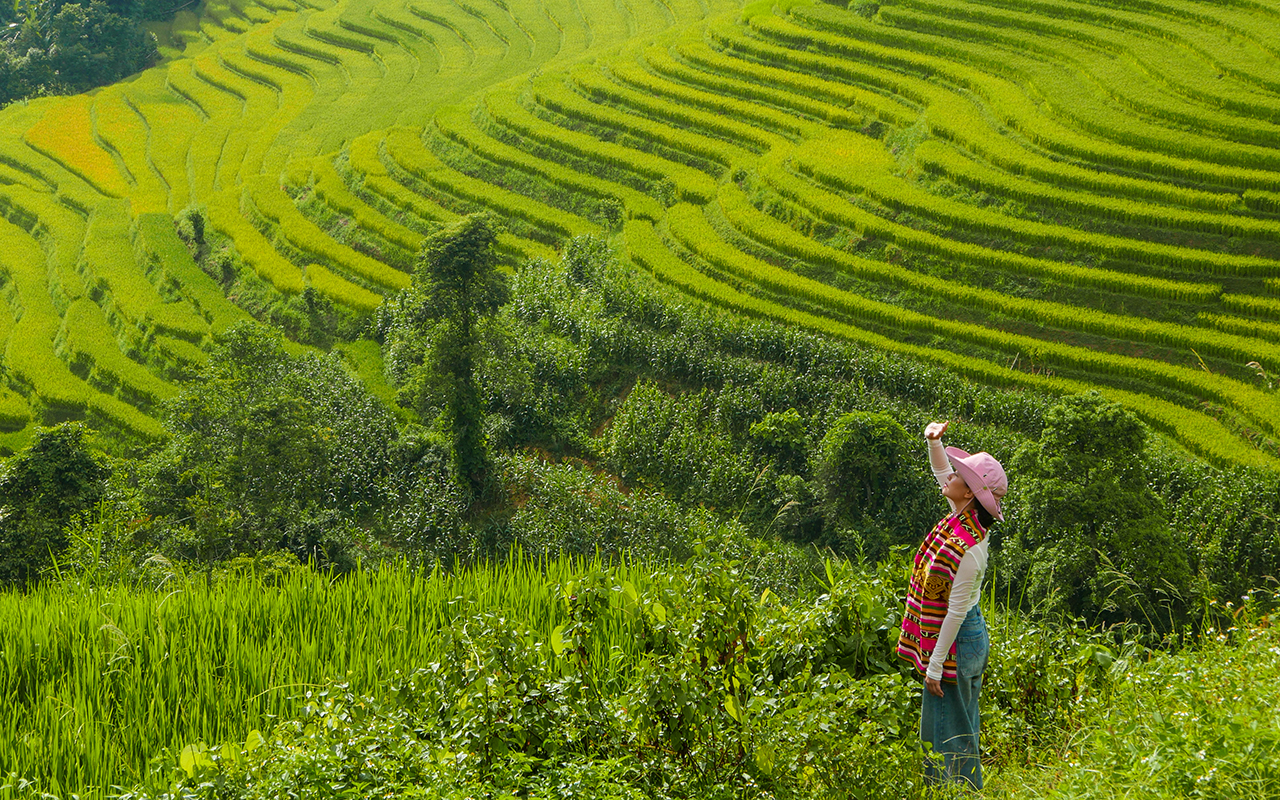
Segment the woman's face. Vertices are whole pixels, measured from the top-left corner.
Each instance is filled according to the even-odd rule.
[[[953,472],[949,477],[946,484],[942,489],[942,494],[953,502],[957,508],[961,508],[970,503],[974,496],[964,480],[958,473]]]

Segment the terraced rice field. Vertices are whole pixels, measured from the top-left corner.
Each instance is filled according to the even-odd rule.
[[[509,265],[554,252],[567,238],[587,232],[611,237],[625,259],[680,291],[739,313],[778,320],[950,367],[966,379],[1056,393],[1094,389],[1125,404],[1190,450],[1217,462],[1280,467],[1280,404],[1269,382],[1280,369],[1280,1],[1075,3],[1063,0],[903,1],[851,11],[821,3],[770,5],[680,0],[346,0],[301,4],[212,2],[174,30],[187,47],[153,70],[88,96],[33,101],[0,111],[0,252],[8,311],[0,317],[8,387],[0,397],[0,424],[14,441],[34,422],[78,414],[123,435],[156,438],[155,410],[220,330],[245,314],[192,262],[172,231],[171,216],[195,206],[259,276],[282,294],[312,289],[363,313],[406,284],[416,248],[434,224],[488,207],[508,222],[499,245]]]

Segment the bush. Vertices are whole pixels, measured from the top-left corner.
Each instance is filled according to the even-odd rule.
[[[1169,632],[1183,623],[1193,588],[1186,543],[1174,536],[1162,503],[1147,481],[1146,429],[1129,411],[1092,393],[1066,398],[1048,411],[1039,441],[1021,447],[1010,465],[1012,489],[1007,513],[1011,520],[1001,558],[1001,575],[1012,584],[1014,595],[1047,608],[1108,622],[1135,620],[1154,632]]]
[[[811,470],[819,504],[825,523],[824,542],[833,546],[840,552],[875,561],[883,557],[893,545],[918,541],[936,519],[938,508],[920,467],[924,455],[921,443],[905,431],[891,416],[877,413],[853,412],[838,419],[826,433],[813,456]]]
[[[67,423],[56,427],[38,429],[31,445],[7,464],[0,479],[0,581],[12,585],[25,585],[38,580],[69,545],[64,529],[76,515],[91,510],[103,495],[110,469],[102,459],[90,451],[84,426],[77,423]]]

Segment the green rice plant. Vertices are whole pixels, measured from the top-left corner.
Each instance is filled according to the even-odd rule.
[[[1238,381],[1199,370],[1136,357],[1119,355],[1020,334],[1012,334],[990,327],[936,317],[865,298],[795,274],[750,256],[724,242],[703,216],[701,209],[683,204],[670,208],[668,223],[674,236],[692,252],[737,279],[747,281],[773,293],[816,305],[820,309],[893,330],[926,332],[953,342],[967,342],[1014,356],[1024,352],[1039,362],[1103,378],[1137,379],[1199,397],[1211,397],[1243,414],[1273,434],[1280,431],[1280,420],[1266,418],[1280,409],[1280,399]],[[1260,349],[1269,345],[1257,340]]]
[[[645,49],[645,62],[658,74],[690,86],[705,88],[719,94],[738,98],[751,103],[766,104],[788,112],[818,119],[833,127],[859,128],[865,121],[864,116],[850,104],[835,104],[781,88],[771,82],[761,81],[758,76],[742,79],[713,71],[707,71],[695,64],[691,65],[675,57],[668,47],[657,45]],[[677,46],[675,51],[683,56],[683,50]],[[699,38],[698,43],[705,45]]]
[[[240,191],[224,191],[215,194],[208,201],[208,218],[210,227],[229,238],[242,259],[255,271],[258,276],[275,287],[277,291],[292,294],[300,293],[306,286],[301,270],[276,252],[270,243],[240,212]]]
[[[863,88],[821,78],[791,70],[768,66],[726,54],[711,47],[707,41],[700,39],[682,42],[677,49],[678,54],[685,60],[698,67],[712,72],[730,75],[750,84],[779,87],[788,90],[780,105],[786,105],[787,97],[801,95],[817,100],[825,107],[864,109],[867,115],[892,124],[905,126],[911,124],[918,114],[918,109],[896,97],[886,96]]]
[[[762,298],[740,292],[691,268],[669,251],[648,222],[633,219],[624,226],[630,259],[662,281],[685,293],[734,312],[770,319],[844,339],[883,352],[889,352],[945,367],[963,378],[999,387],[1019,387],[1052,394],[1070,394],[1093,390],[1135,411],[1156,428],[1174,438],[1196,454],[1218,464],[1248,464],[1275,469],[1280,463],[1234,436],[1226,426],[1210,416],[1148,395],[1051,376],[1013,370],[986,360],[941,349],[908,344],[821,315],[805,312]]]
[[[630,62],[610,63],[610,75],[631,76],[620,84],[603,75],[599,69],[580,66],[570,69],[570,78],[574,86],[594,100],[636,110],[657,122],[667,122],[734,142],[750,150],[764,151],[787,140],[750,123],[738,121],[728,114],[717,113],[716,109],[704,110],[685,103],[679,93],[686,90],[676,84],[665,85]],[[663,87],[678,95],[670,99],[662,92]],[[636,89],[627,84],[638,84]]]
[[[177,394],[176,387],[158,378],[137,362],[128,357],[118,348],[115,333],[100,307],[89,298],[81,298],[71,304],[63,317],[61,330],[56,344],[60,354],[74,370],[86,373],[88,382],[103,392],[117,395],[131,405],[156,410],[161,402]]]
[[[624,57],[610,64],[610,74],[616,80],[635,89],[655,95],[666,102],[689,106],[716,114],[721,114],[732,120],[762,127],[767,131],[785,138],[805,137],[816,129],[814,124],[790,114],[763,105],[724,96],[717,92],[699,88],[690,88],[667,77],[667,71],[677,71],[679,66],[664,48],[653,47],[643,51],[643,62],[649,69],[632,59]]]
[[[166,187],[169,206],[155,210],[162,212],[184,207],[191,201],[190,175],[188,169],[188,156],[193,138],[202,121],[198,111],[170,90],[166,83],[168,70],[147,70],[129,84],[128,101],[148,130],[147,159]]]
[[[121,172],[130,184],[129,197],[132,208],[142,211],[164,210],[168,204],[168,187],[149,161],[149,132],[144,120],[126,97],[123,84],[105,88],[96,95],[91,111],[94,133],[97,141],[117,159]]]
[[[1253,314],[1269,319],[1280,317],[1280,299],[1269,297],[1261,297],[1250,295],[1230,293],[1221,295],[1220,301],[1225,308],[1241,312]]]
[[[412,255],[416,254],[422,243],[424,236],[387,218],[353,194],[342,181],[330,163],[318,159],[313,165],[314,187],[317,196],[333,210],[348,217],[358,226],[378,236]]]
[[[1243,200],[1250,209],[1271,214],[1280,214],[1280,192],[1271,192],[1255,189],[1250,189],[1243,193]]]
[[[720,193],[719,204],[728,221],[747,236],[787,255],[808,263],[829,265],[865,280],[884,282],[962,307],[990,312],[1034,322],[1052,331],[1075,330],[1115,339],[1156,343],[1180,349],[1191,349],[1201,354],[1219,356],[1240,363],[1261,358],[1280,358],[1280,350],[1255,338],[1256,334],[1246,329],[1227,331],[1225,335],[1199,328],[1163,322],[1048,301],[1016,297],[998,291],[973,287],[960,283],[917,273],[890,263],[868,260],[816,242],[752,207],[744,193],[734,187],[724,187]]]
[[[348,146],[348,165],[355,174],[364,177],[389,175],[381,159],[379,151],[383,136],[380,131],[356,137]]]
[[[111,315],[118,317],[117,326],[124,324],[134,329],[135,333],[121,335],[144,338],[152,327],[194,341],[200,341],[208,332],[208,323],[187,304],[166,304],[135,261],[132,247],[131,222],[123,203],[104,203],[95,210],[90,220],[80,267],[85,277],[89,295],[102,303]]]
[[[7,387],[0,387],[0,430],[10,432],[20,430],[30,424],[32,417],[31,410],[24,398]]]
[[[1083,129],[1095,131],[1110,139],[1213,162],[1254,167],[1268,165],[1266,157],[1252,159],[1245,153],[1274,146],[1280,139],[1280,132],[1269,122],[1223,113],[1219,102],[1211,110],[1169,90],[1153,76],[1149,65],[1151,52],[1186,52],[1169,42],[1127,32],[1111,32],[1098,25],[1071,27],[1061,39],[1015,30],[1015,24],[1027,16],[1007,13],[992,17],[988,9],[958,4],[954,7],[925,2],[917,8],[893,7],[882,16],[897,27],[964,41],[956,46],[971,52],[996,44],[1032,55],[1034,60],[1073,64],[1095,86],[1103,86],[1107,96],[1122,108],[1112,108],[1094,101],[1084,110],[1074,102],[1085,98],[1083,91],[1060,96],[1062,115],[1076,120]],[[1165,127],[1168,123],[1189,128],[1193,133],[1180,132],[1185,140],[1178,142]],[[1124,107],[1148,118],[1123,124]],[[992,64],[1012,73],[1019,67],[1003,58]],[[1196,63],[1184,56],[1164,62]],[[1265,112],[1269,116],[1278,111],[1274,105]],[[1138,62],[1146,52],[1149,64]],[[1050,79],[1043,71],[1038,80]],[[1047,82],[1040,89],[1049,92]]]
[[[384,27],[376,21],[371,22],[360,19],[350,12],[338,16],[337,22],[338,26],[345,30],[368,38],[409,49],[414,43],[411,37],[404,36],[404,31],[391,26]]]
[[[5,183],[9,184],[18,183],[38,191],[46,191],[56,189],[57,183],[56,178],[32,163],[32,152],[28,146],[24,144],[19,136],[6,136],[0,143],[0,163],[5,169],[6,178]]]
[[[184,59],[170,64],[166,74],[166,85],[178,95],[186,100],[202,117],[202,123],[177,136],[190,136],[191,168],[189,172],[190,194],[192,198],[207,199],[218,185],[218,171],[224,147],[229,134],[225,121],[237,119],[243,108],[243,99],[222,91],[200,79],[195,72],[194,60]],[[205,120],[219,120],[214,124],[207,124]],[[194,154],[203,154],[198,159]]]
[[[338,25],[336,20],[341,6],[334,6],[325,11],[315,14],[308,20],[305,30],[306,36],[338,48],[366,55],[374,55],[376,45],[363,36],[352,34]]]
[[[463,48],[456,52],[464,57],[463,64],[500,64],[505,60],[514,56],[507,39],[503,38],[483,14],[472,14],[465,6],[437,4],[424,5],[416,2],[408,2],[405,9],[415,17],[449,32],[463,44]]]
[[[253,82],[224,68],[217,56],[207,52],[191,60],[192,75],[206,84],[239,100],[242,104],[247,102],[250,96],[259,93],[263,87],[256,87]]]
[[[1236,317],[1208,312],[1198,312],[1197,320],[1215,329],[1242,336],[1252,336],[1265,339],[1272,342],[1280,342],[1280,323],[1270,322],[1264,322],[1257,319]]]
[[[209,0],[205,6],[202,17],[222,28],[227,32],[235,34],[243,33],[249,29],[250,24],[231,3],[224,0]]]
[[[377,152],[384,136],[381,131],[354,139],[349,149],[349,164],[355,173],[363,176],[359,188],[370,198],[385,204],[426,224],[451,221],[457,216],[431,200],[410,190],[390,177]],[[496,247],[508,262],[517,265],[532,258],[554,258],[554,250],[541,243],[504,232],[497,235]]]
[[[302,215],[289,196],[272,181],[260,180],[250,187],[249,197],[253,207],[276,227],[279,236],[301,251],[380,286],[396,291],[407,287],[411,279],[407,274],[337,242]]]
[[[233,129],[229,141],[237,143],[236,156],[240,153],[239,145],[243,144],[243,157],[234,159],[241,181],[273,169],[268,164],[268,153],[278,147],[277,139],[291,122],[304,113],[316,95],[312,79],[252,58],[241,50],[238,40],[219,49],[219,65],[243,79],[246,102],[244,114],[247,121],[257,122],[257,129]],[[285,154],[280,154],[273,163],[285,161]],[[262,33],[264,42],[267,33],[272,26],[266,26]]]
[[[59,308],[84,294],[84,282],[77,268],[85,234],[85,219],[76,211],[59,202],[59,198],[45,192],[34,191],[23,185],[11,185],[6,187],[0,185],[0,214],[32,235],[44,250],[48,270],[49,292]]]
[[[454,219],[456,215],[429,199],[410,190],[387,175],[367,175],[362,185],[366,189],[406,212],[422,220],[437,222],[445,222]]]
[[[266,60],[253,58],[247,51],[241,51],[231,46],[225,46],[218,49],[218,62],[223,68],[248,81],[259,85],[264,88],[277,93],[283,92],[286,77],[280,73],[297,73],[288,68]],[[241,83],[242,90],[247,98],[253,92]]]
[[[300,35],[291,28],[279,27],[272,32],[272,41],[275,46],[285,51],[335,67],[343,64],[343,51],[334,46],[312,38]]]
[[[167,287],[190,303],[208,321],[210,331],[215,334],[224,331],[236,323],[248,319],[249,315],[226,298],[220,286],[195,263],[186,245],[178,238],[172,218],[166,214],[142,214],[135,220],[133,243],[136,260],[154,283]]]
[[[383,297],[347,280],[318,264],[308,264],[304,270],[309,285],[333,301],[362,313],[371,312],[381,304]]]
[[[669,149],[726,166],[747,159],[749,154],[746,150],[716,139],[652,120],[604,103],[592,101],[570,88],[563,74],[536,77],[531,84],[534,99],[542,106],[568,118],[623,132],[659,143]]]
[[[153,354],[158,352],[167,364],[176,366],[179,376],[186,376],[192,374],[208,362],[208,353],[189,341],[161,334],[156,336],[152,343]]]
[[[1055,246],[1184,270],[1198,274],[1239,275],[1272,275],[1280,273],[1280,262],[1268,258],[1217,253],[1081,231],[1072,228],[1019,219],[932,195],[893,175],[894,160],[875,140],[853,134],[833,134],[825,139],[808,141],[795,148],[793,162],[798,171],[824,185],[848,192],[862,192],[891,208],[909,211],[923,218],[966,227],[986,235],[995,235],[1031,244]],[[1176,299],[1209,300],[1218,294],[1216,287],[1183,284]]]
[[[0,220],[0,239],[5,242],[11,294],[9,304],[21,311],[9,335],[4,354],[7,373],[28,398],[37,416],[46,411],[65,413],[83,412],[92,391],[83,381],[76,377],[54,352],[54,340],[61,322],[47,291],[45,257],[38,243],[25,231],[6,220]]]
[[[1280,222],[1165,206],[1125,198],[1105,196],[1061,187],[1051,182],[1042,182],[1002,172],[965,157],[951,147],[939,142],[925,141],[916,148],[914,155],[917,164],[930,172],[944,176],[963,186],[1043,207],[1059,207],[1124,223],[1280,241]]]
[[[1197,139],[1192,135],[1135,126],[1131,117],[1092,101],[1092,90],[1080,81],[1076,69],[1045,68],[1043,60],[1024,59],[1035,78],[1037,94],[1050,112],[1067,118],[1073,125],[1100,135],[1101,139],[1081,133],[1045,115],[1019,83],[967,66],[975,61],[1003,71],[1018,60],[1018,55],[990,56],[953,41],[892,28],[872,29],[867,21],[855,14],[833,14],[821,9],[797,7],[791,15],[805,25],[820,20],[821,29],[803,28],[808,44],[824,52],[890,64],[923,75],[937,74],[983,97],[991,107],[998,108],[1003,120],[1035,143],[1046,148],[1108,166],[1121,164],[1139,171],[1243,189],[1260,184],[1280,186],[1280,176],[1254,167],[1280,165],[1280,156],[1265,149],[1238,145],[1224,149],[1214,141]],[[1187,139],[1195,140],[1194,151],[1188,149]]]
[[[1273,55],[1280,41],[1272,36],[1272,48],[1267,50],[1268,28],[1259,25],[1258,11],[1265,11],[1265,6],[1245,4],[1212,4],[1177,2],[1157,7],[1110,4],[1102,6],[1077,6],[1040,0],[1009,0],[1003,5],[1026,12],[1031,25],[1038,19],[1045,26],[1060,25],[1067,20],[1086,23],[1099,30],[1118,29],[1135,31],[1177,42],[1210,63],[1218,74],[1229,75],[1245,83],[1274,90],[1280,89],[1280,81],[1271,75]]]
[[[1164,279],[1074,265],[956,241],[881,218],[788,172],[782,162],[784,154],[771,154],[759,164],[759,175],[776,191],[824,220],[909,249],[984,267],[992,267],[1018,274],[1041,276],[1073,285],[1091,286],[1113,291],[1177,300],[1206,301],[1216,297],[1221,290],[1219,286]]]
[[[446,108],[436,115],[436,124],[441,133],[488,161],[537,176],[562,189],[598,198],[615,200],[621,203],[628,213],[655,220],[662,217],[662,205],[656,199],[633,188],[571,169],[557,162],[528,154],[524,149],[498,141],[479,129],[470,115],[460,108]],[[581,226],[590,224],[567,212],[554,208],[555,215],[564,221],[555,223],[557,235],[564,236],[572,225],[581,230]]]
[[[925,97],[930,110],[926,119],[931,131],[942,138],[956,142],[997,165],[1047,181],[1147,200],[1156,199],[1185,206],[1210,210],[1226,210],[1236,203],[1238,195],[1195,190],[1149,180],[1123,177],[1054,160],[1030,151],[1004,136],[993,135],[986,104],[913,75],[905,76],[883,66],[888,64],[929,75],[951,63],[941,59],[929,59],[903,51],[808,29],[774,17],[759,16],[750,19],[752,30],[769,39],[787,44],[790,49],[814,47],[821,56],[808,53],[790,57],[796,64],[815,58],[826,68],[855,57],[868,60],[861,71],[880,71],[890,76],[897,92],[905,82],[913,95]],[[1019,87],[1004,79],[957,67],[945,73],[953,79],[958,72],[962,86],[990,100],[990,108],[998,108],[1002,121],[1035,140],[1026,128],[1031,123],[1052,131],[1042,137],[1061,146],[1064,142],[1098,143],[1097,139],[1085,137],[1045,119]],[[1139,157],[1143,163],[1130,164],[1133,168],[1163,174],[1195,174],[1199,163],[1103,143],[1098,159],[1126,162],[1129,157]],[[1268,173],[1226,168],[1211,169],[1213,182],[1229,185],[1267,177]]]
[[[276,92],[224,68],[218,58],[206,52],[192,60],[192,75],[207,85],[240,101],[240,107],[229,120],[211,127],[215,141],[208,144],[219,153],[215,166],[216,176],[209,189],[238,185],[251,137],[249,127],[257,128],[252,133],[256,135],[261,134],[277,104]]]
[[[400,128],[389,132],[386,139],[388,155],[402,168],[412,175],[439,190],[463,199],[492,209],[500,214],[514,216],[563,238],[568,238],[594,230],[595,226],[573,215],[452,170],[422,145],[418,132],[412,129]],[[536,163],[536,159],[527,156],[529,163]],[[604,181],[593,181],[598,187]]]
[[[430,41],[438,49],[443,49],[441,39],[450,37],[439,36],[429,25],[424,25],[422,19],[402,12],[402,9],[379,5],[375,5],[370,11],[373,18],[386,25],[404,32],[413,37]],[[460,42],[462,38],[452,27],[445,25],[440,25],[450,31]],[[442,61],[448,61],[448,57],[442,57]]]
[[[392,679],[442,659],[448,642],[439,632],[470,616],[493,611],[531,628],[547,648],[554,630],[570,621],[563,586],[599,573],[601,563],[574,559],[535,561],[515,553],[501,564],[448,572],[423,572],[396,565],[337,578],[285,565],[259,579],[251,562],[217,580],[176,576],[157,589],[117,587],[94,589],[48,581],[30,593],[0,593],[0,688],[11,711],[0,725],[0,757],[8,771],[36,781],[47,791],[101,793],[111,785],[130,786],[149,781],[148,763],[164,749],[174,754],[190,743],[243,741],[251,730],[265,729],[272,717],[292,717],[325,682],[344,679],[358,692],[374,692]],[[634,663],[641,645],[640,618],[610,603],[595,623],[587,657],[594,679],[607,686]],[[644,592],[652,582],[647,570],[619,565],[612,578]]]
[[[1038,53],[1049,49],[1054,42],[1047,42],[1043,50],[1037,46],[1039,38],[1054,38],[1119,55],[1138,66],[1146,76],[1166,86],[1174,92],[1215,108],[1227,109],[1253,119],[1274,119],[1280,109],[1272,98],[1234,80],[1224,81],[1223,76],[1232,74],[1216,63],[1216,55],[1238,51],[1259,67],[1272,61],[1259,45],[1222,29],[1209,17],[1178,8],[1179,18],[1115,9],[1080,15],[1070,9],[1043,5],[1031,11],[999,9],[971,3],[958,3],[944,7],[932,0],[910,3],[913,12],[939,13],[967,21],[998,25],[1002,32],[1029,31],[1041,35],[1034,38],[1020,37],[1016,45],[1034,47]],[[1186,58],[1186,50],[1192,50],[1198,58]],[[896,7],[888,11],[890,20],[897,11]],[[989,28],[988,36],[997,33]]]
[[[320,69],[314,59],[294,53],[277,45],[275,35],[282,19],[277,24],[261,26],[245,36],[243,40],[246,54],[251,58],[264,64],[288,71],[316,82],[320,79],[316,74]]]
[[[715,196],[715,180],[704,172],[653,154],[635,150],[615,143],[602,141],[590,135],[557,127],[536,116],[520,105],[516,93],[498,90],[490,93],[484,99],[484,109],[494,122],[526,138],[590,161],[597,161],[635,174],[652,181],[671,180],[681,198],[692,202],[705,203]],[[442,110],[436,119],[443,117],[447,113]]]

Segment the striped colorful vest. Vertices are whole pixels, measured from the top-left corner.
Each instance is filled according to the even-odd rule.
[[[952,514],[940,521],[928,535],[915,556],[897,650],[899,656],[915,665],[921,673],[925,673],[947,610],[952,584],[961,560],[969,548],[982,541],[987,535],[971,509],[961,514]],[[954,683],[956,679],[955,646],[953,642],[943,668],[943,681]]]

